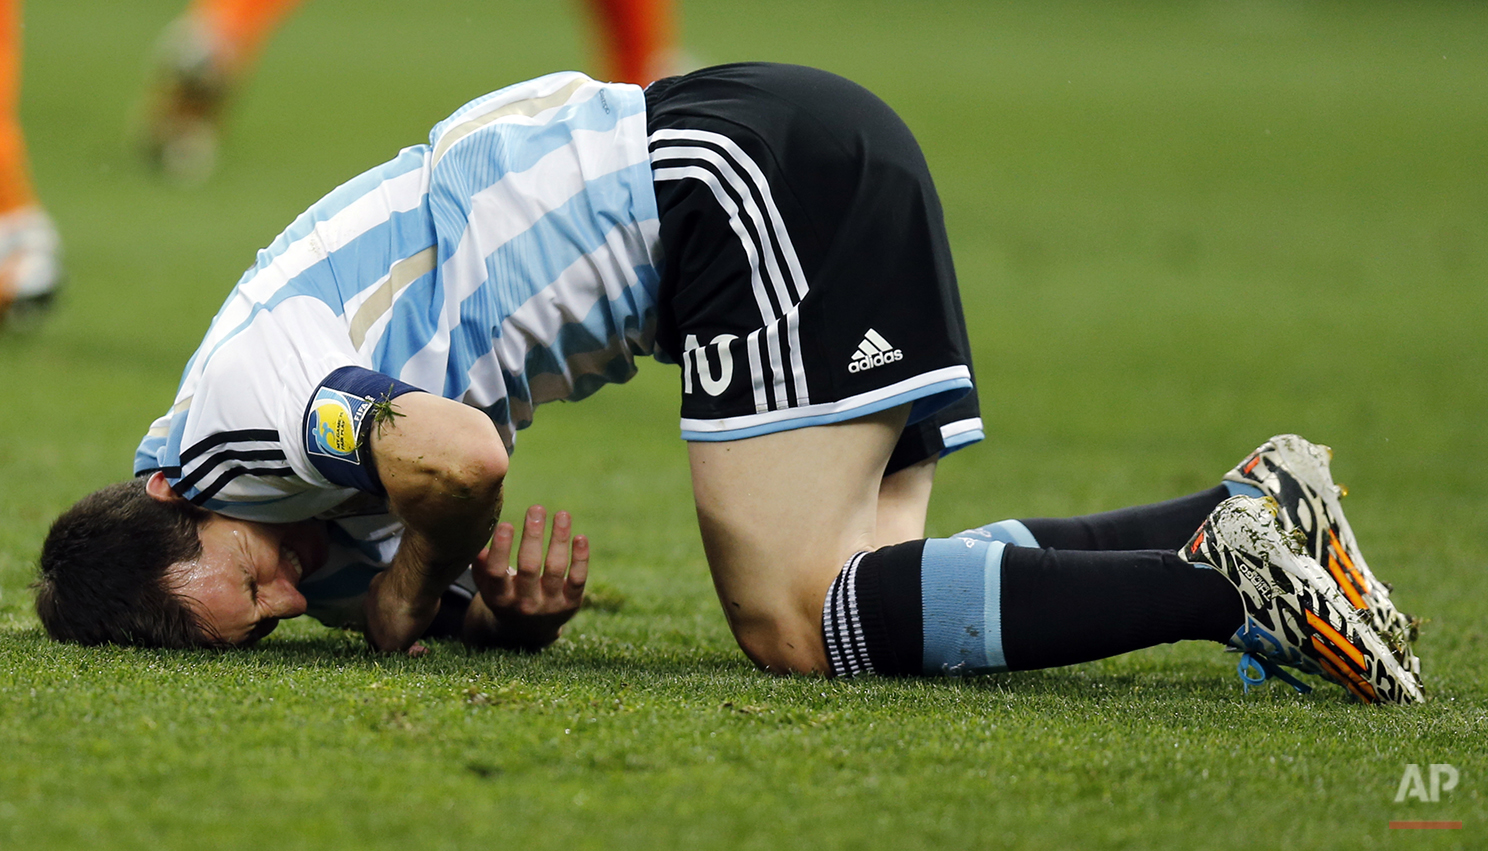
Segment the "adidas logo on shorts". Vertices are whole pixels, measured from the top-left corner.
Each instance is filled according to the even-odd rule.
[[[902,350],[895,348],[881,335],[875,330],[870,328],[854,353],[848,369],[853,373],[861,372],[879,366],[901,360],[903,356]]]

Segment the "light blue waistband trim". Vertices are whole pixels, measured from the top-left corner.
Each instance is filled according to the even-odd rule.
[[[848,421],[939,394],[952,394],[963,395],[972,385],[969,377],[956,376],[921,386],[915,386],[882,398],[874,398],[872,393],[862,394],[863,401],[846,400],[842,403],[828,403],[795,409],[785,409],[769,412],[761,422],[759,414],[734,419],[753,425],[707,431],[687,429],[687,423],[722,422],[718,421],[684,420],[681,435],[684,440],[702,442],[720,442],[738,440],[788,430]]]

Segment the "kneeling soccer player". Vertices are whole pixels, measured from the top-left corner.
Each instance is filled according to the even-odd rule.
[[[1257,682],[1286,664],[1335,680],[1366,701],[1407,702],[1421,698],[1405,619],[1367,569],[1340,511],[1322,450],[1290,437],[1270,442],[1215,489],[1168,503],[1072,520],[1006,521],[948,539],[922,539],[937,459],[982,437],[962,314],[938,199],[916,140],[887,106],[861,87],[825,72],[792,66],[746,64],[711,68],[640,89],[564,72],[510,87],[471,102],[394,160],[344,184],[309,209],[261,254],[215,318],[167,414],[155,422],[136,455],[137,482],[95,493],[57,521],[44,551],[38,608],[53,636],[86,642],[247,643],[302,611],[362,626],[374,646],[391,652],[417,647],[469,566],[463,634],[476,643],[537,646],[553,639],[581,596],[588,550],[564,520],[546,557],[541,553],[542,511],[529,511],[516,578],[505,570],[514,531],[503,524],[489,547],[514,437],[543,401],[584,398],[605,383],[627,381],[642,354],[681,364],[682,418],[706,558],[731,629],[747,656],[769,671],[904,674],[1027,669],[1076,663],[1180,639],[1210,639],[1243,650],[1242,675]]]

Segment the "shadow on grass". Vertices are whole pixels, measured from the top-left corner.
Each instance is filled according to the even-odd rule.
[[[373,652],[358,633],[327,631],[324,635],[272,637],[251,648],[177,650],[112,646],[86,647],[52,642],[39,627],[0,630],[0,666],[13,668],[87,669],[142,664],[180,666],[203,666],[220,670],[316,669],[352,672],[449,675],[463,672],[512,675],[520,672],[538,679],[571,677],[575,675],[674,677],[693,675],[748,675],[754,671],[738,654],[700,648],[664,650],[625,642],[588,639],[581,647],[564,642],[540,653],[499,650],[469,650],[456,641],[428,641],[429,654],[418,657]]]
[[[636,684],[690,684],[727,690],[804,691],[828,688],[835,697],[900,700],[916,694],[975,695],[988,699],[1022,702],[1052,700],[1094,706],[1110,701],[1152,696],[1170,700],[1225,702],[1239,697],[1239,690],[1209,665],[1182,659],[1141,660],[1136,670],[1127,662],[1037,671],[956,677],[828,679],[814,676],[777,677],[756,670],[737,650],[710,646],[676,647],[647,646],[590,635],[579,643],[565,641],[541,653],[470,650],[453,641],[432,641],[429,655],[416,658],[371,652],[358,633],[329,631],[321,635],[273,637],[248,650],[164,650],[112,647],[87,648],[53,643],[36,627],[16,630],[0,630],[0,664],[15,670],[126,668],[141,664],[186,668],[206,667],[227,673],[306,669],[377,676],[396,675],[449,677],[516,678],[535,684],[590,681]],[[1335,702],[1325,685],[1306,702]]]
[[[1076,669],[1055,669],[972,676],[957,680],[958,687],[979,692],[1013,695],[1026,698],[1037,697],[1086,698],[1099,699],[1147,694],[1185,698],[1190,697],[1221,698],[1231,691],[1230,683],[1208,675],[1198,676],[1197,666],[1190,663],[1170,663],[1139,671],[1093,673]]]

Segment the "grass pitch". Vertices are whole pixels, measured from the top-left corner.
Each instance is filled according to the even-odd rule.
[[[1207,645],[1170,646],[1060,671],[966,679],[838,682],[761,676],[735,650],[711,592],[692,516],[672,368],[658,365],[578,406],[550,406],[519,440],[507,504],[569,507],[596,544],[595,606],[547,654],[470,654],[450,644],[417,661],[371,656],[355,636],[292,622],[250,653],[183,653],[58,647],[40,637],[26,587],[46,524],[85,491],[125,476],[138,435],[171,398],[182,365],[251,253],[333,185],[387,158],[472,95],[552,69],[587,65],[589,37],[574,4],[314,0],[275,39],[234,114],[219,175],[194,192],[154,183],[122,141],[151,41],[176,3],[57,0],[27,6],[24,113],[39,189],[66,238],[72,281],[61,309],[37,330],[0,335],[8,395],[0,463],[0,848],[319,848],[1476,848],[1488,827],[1488,601],[1488,381],[1488,9],[1476,4],[795,2],[683,3],[686,44],[703,61],[766,59],[815,64],[860,80],[895,105],[921,138],[945,199],[982,386],[989,441],[943,464],[930,524],[936,535],[1011,516],[1071,515],[1200,490],[1272,432],[1296,431],[1337,447],[1335,473],[1354,489],[1347,508],[1375,570],[1396,583],[1401,606],[1431,619],[1419,645],[1433,702],[1407,710],[1358,708],[1332,686],[1301,698],[1279,683],[1242,697],[1230,657]],[[1393,801],[1406,764],[1452,763],[1461,781],[1437,801]],[[1461,830],[1391,831],[1390,820],[1462,821]]]

